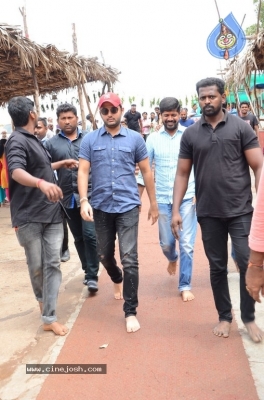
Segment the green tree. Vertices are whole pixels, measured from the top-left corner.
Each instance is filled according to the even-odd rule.
[[[264,0],[261,0],[260,18],[259,21],[259,29],[264,29]],[[256,34],[257,30],[257,21],[256,23],[252,25],[245,29],[245,33],[250,36],[251,35]],[[256,20],[257,18],[259,6],[259,0],[253,0],[253,4],[255,4]]]

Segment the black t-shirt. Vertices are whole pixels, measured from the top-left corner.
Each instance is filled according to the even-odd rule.
[[[10,136],[6,144],[5,151],[7,160],[9,177],[10,208],[13,227],[33,222],[44,223],[57,223],[62,222],[62,209],[59,203],[54,203],[49,201],[44,193],[39,189],[35,187],[30,187],[22,185],[12,179],[12,174],[14,170],[19,168],[24,170],[35,177],[54,183],[54,173],[52,169],[50,156],[41,142],[32,134],[22,128],[17,128]]]
[[[224,119],[218,124],[214,131],[211,125],[206,122],[203,116],[194,124],[186,129],[182,137],[179,158],[192,160],[194,166],[197,206],[197,217],[207,217],[228,218],[246,214],[253,211],[252,204],[251,181],[249,167],[243,151],[255,148],[259,148],[258,140],[252,129],[239,118],[225,112]]]
[[[124,118],[126,118],[128,126],[128,128],[138,132],[140,132],[139,120],[141,119],[141,114],[138,112],[132,113],[130,110],[125,113]]]
[[[239,117],[247,123],[250,124],[253,129],[254,129],[255,126],[259,124],[258,120],[255,115],[251,114],[248,114],[244,117],[241,116]]]

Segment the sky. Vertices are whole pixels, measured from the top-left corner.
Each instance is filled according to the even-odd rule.
[[[30,39],[40,44],[54,44],[61,50],[72,52],[72,22],[76,25],[79,54],[85,56],[97,56],[100,62],[102,52],[106,63],[117,69],[121,72],[118,83],[115,87],[115,91],[128,102],[128,98],[134,96],[139,109],[142,98],[147,105],[152,98],[159,99],[168,96],[173,96],[185,102],[186,95],[190,98],[195,94],[195,85],[198,80],[210,76],[217,76],[218,70],[225,67],[225,61],[220,61],[209,54],[206,45],[207,38],[218,22],[218,15],[214,0],[165,0],[152,2],[148,0],[90,0],[86,2],[82,0],[67,1],[63,0],[8,0],[1,9],[0,23],[6,23],[10,25],[23,25],[22,17],[19,11],[19,7],[26,6],[28,27]],[[231,11],[240,24],[246,13],[243,29],[256,22],[253,0],[217,0],[220,16],[224,19]],[[98,88],[91,85],[91,91]],[[2,111],[0,118],[6,118]]]

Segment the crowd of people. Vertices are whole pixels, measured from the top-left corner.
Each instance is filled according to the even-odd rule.
[[[219,321],[212,331],[216,336],[229,337],[232,318],[232,308],[227,280],[228,248],[228,234],[232,241],[232,249],[240,276],[241,318],[253,342],[262,342],[264,334],[255,322],[255,301],[260,301],[259,293],[264,294],[264,277],[263,273],[264,243],[263,191],[264,175],[262,171],[263,155],[258,142],[257,120],[250,114],[246,104],[241,104],[239,116],[227,111],[224,82],[217,78],[207,78],[198,82],[196,86],[200,110],[198,115],[198,105],[193,103],[191,112],[181,106],[176,97],[165,97],[150,115],[138,112],[134,103],[125,114],[120,98],[115,93],[106,93],[100,97],[98,106],[103,125],[97,130],[81,131],[75,106],[65,103],[57,108],[57,132],[53,134],[53,122],[37,116],[33,101],[25,97],[13,97],[8,104],[8,110],[16,128],[5,144],[5,155],[8,167],[11,217],[19,243],[24,247],[33,290],[40,307],[44,330],[50,330],[59,335],[65,335],[69,329],[57,321],[56,304],[61,279],[60,262],[68,260],[67,225],[71,231],[84,274],[83,282],[92,295],[99,290],[98,275],[99,261],[103,264],[114,285],[114,299],[124,301],[123,307],[127,332],[135,332],[141,328],[137,317],[138,297],[138,256],[137,243],[142,192],[146,188],[150,204],[148,214],[152,224],[158,221],[160,247],[167,260],[167,272],[175,276],[179,259],[179,291],[184,302],[192,301],[195,297],[191,289],[194,246],[198,222],[201,228],[204,248],[210,267],[210,280]],[[249,167],[254,171],[257,194],[257,207],[253,214],[251,184]],[[122,269],[116,264],[115,243],[118,236]],[[140,171],[135,180],[136,164]]]

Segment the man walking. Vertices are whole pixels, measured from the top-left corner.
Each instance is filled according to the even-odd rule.
[[[188,112],[187,108],[182,108],[180,114],[181,117],[179,121],[180,125],[184,127],[187,127],[195,123],[195,121],[193,119],[189,118],[187,118],[187,112]]]
[[[178,160],[181,138],[185,128],[179,126],[180,114],[180,105],[177,99],[172,97],[166,97],[160,101],[160,109],[163,127],[165,127],[158,132],[151,134],[146,143],[150,164],[154,163],[155,172],[156,194],[159,212],[159,235],[160,243],[163,253],[169,262],[167,269],[170,275],[175,275],[178,257],[178,253],[175,248],[176,244],[176,240],[172,233],[170,225],[172,215],[173,193],[173,186]],[[181,294],[183,301],[190,301],[195,298],[191,291],[191,282],[193,262],[193,253],[197,227],[197,223],[195,205],[195,187],[193,171],[192,171],[189,179],[188,188],[180,207],[180,213],[183,220],[184,229],[180,233],[179,241],[180,257],[179,290]],[[142,195],[144,188],[142,176],[139,172],[137,180],[140,194]]]
[[[227,246],[228,234],[230,234],[236,259],[240,274],[240,301],[241,316],[249,335],[254,342],[262,341],[263,333],[255,323],[255,308],[254,301],[248,294],[245,284],[245,275],[247,268],[249,256],[248,238],[253,210],[252,203],[251,183],[249,167],[253,170],[257,189],[261,172],[263,157],[255,134],[250,127],[238,118],[226,112],[222,107],[225,102],[225,83],[219,78],[207,78],[198,82],[196,86],[200,105],[203,115],[199,121],[185,130],[182,139],[174,188],[172,229],[174,234],[177,238],[179,230],[184,229],[179,209],[188,184],[189,175],[194,164],[198,221],[201,227],[204,247],[210,266],[210,277],[215,303],[219,317],[219,322],[212,332],[217,336],[228,337],[232,320],[231,303],[227,278],[227,261],[228,257]]]
[[[68,214],[67,222],[74,238],[74,242],[85,274],[84,282],[88,287],[89,293],[94,293],[98,291],[98,276],[99,263],[96,248],[96,239],[95,235],[94,222],[90,221],[86,221],[81,218],[80,211],[80,205],[81,201],[78,191],[77,181],[78,167],[73,170],[60,169],[57,171],[58,177],[58,181],[63,193],[63,204]],[[59,161],[66,159],[74,159],[78,164],[78,156],[81,142],[84,134],[78,130],[78,118],[76,108],[70,104],[64,103],[59,106],[56,110],[58,127],[62,130],[55,136],[46,143],[46,147],[52,158],[53,163]],[[84,197],[90,198],[91,192],[91,182]]]
[[[136,104],[131,104],[131,109],[127,111],[124,115],[124,117],[127,121],[128,128],[132,130],[136,131],[143,134],[143,132],[142,127],[143,129],[141,118],[141,114],[137,111],[136,110]]]
[[[24,247],[32,286],[35,295],[41,310],[44,330],[52,331],[58,335],[64,335],[69,331],[67,327],[57,322],[56,310],[57,298],[61,281],[60,260],[60,253],[63,239],[62,210],[60,202],[63,196],[61,189],[54,183],[54,174],[51,164],[50,157],[40,141],[34,135],[34,130],[38,122],[38,117],[32,101],[25,97],[13,97],[8,104],[8,111],[13,121],[15,128],[8,141],[5,148],[9,172],[10,204],[12,225],[15,229],[19,244]],[[73,160],[67,160],[66,162],[62,161],[58,166],[73,167]]]
[[[99,106],[100,113],[105,125],[85,136],[81,144],[79,156],[80,160],[78,176],[78,186],[81,199],[81,214],[84,220],[91,222],[94,218],[97,240],[97,249],[100,260],[114,284],[115,299],[125,299],[124,308],[127,332],[134,332],[141,328],[136,317],[136,309],[138,305],[138,255],[137,246],[139,211],[140,201],[135,176],[135,167],[137,162],[142,173],[150,201],[149,218],[152,217],[152,224],[156,222],[158,215],[158,210],[155,195],[154,181],[150,167],[144,139],[134,131],[120,125],[123,110],[120,98],[113,93],[107,93],[100,97]],[[119,239],[120,257],[124,272],[124,285],[122,294],[122,284],[123,278],[122,271],[117,265],[114,255],[116,234]],[[90,166],[93,170],[92,179],[92,196],[90,205],[86,197]]]
[[[249,103],[245,101],[244,101],[240,103],[240,113],[239,117],[243,120],[250,125],[255,132],[258,137],[259,131],[259,123],[255,115],[249,113]]]

